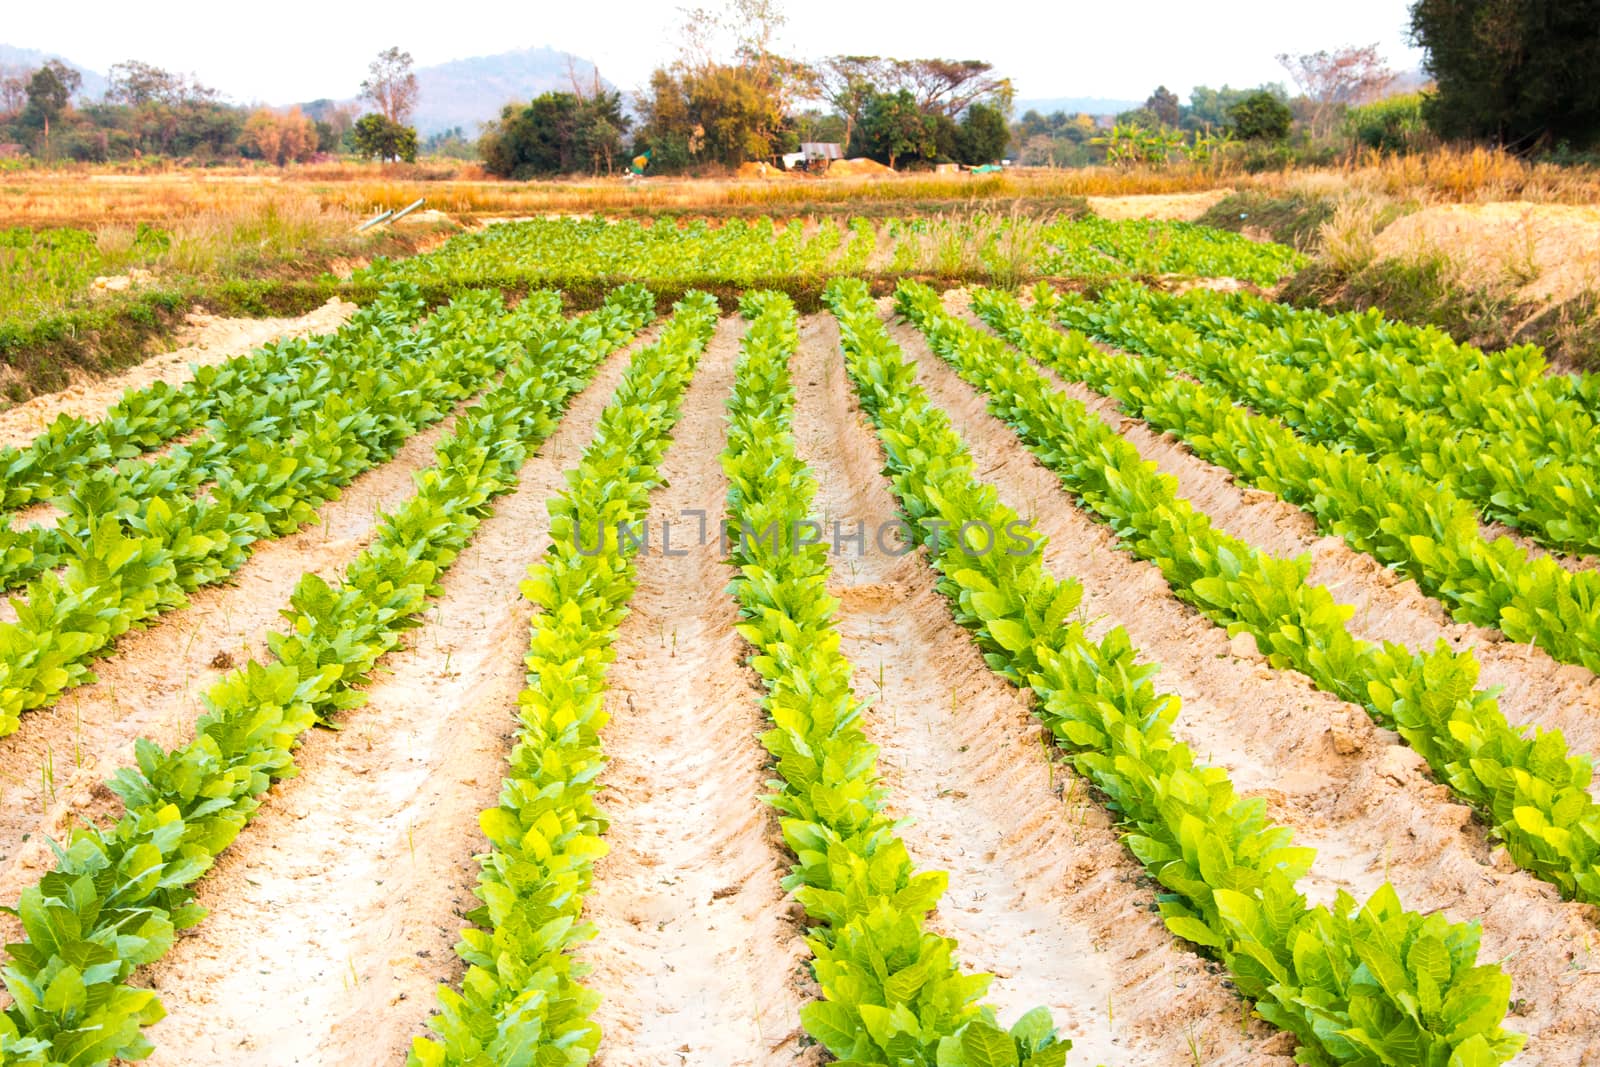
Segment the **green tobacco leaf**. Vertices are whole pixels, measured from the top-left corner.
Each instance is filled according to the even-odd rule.
[[[1197,917],[1179,915],[1167,917],[1164,922],[1173,934],[1196,944],[1220,949],[1226,947],[1226,940]]]
[[[961,1050],[968,1067],[1020,1067],[1015,1043],[1010,1034],[981,1020],[975,1020],[964,1029],[961,1035]]]
[[[1023,625],[1009,619],[991,619],[986,624],[986,628],[995,641],[1008,651],[1017,652],[1028,648],[1032,643],[1032,636]]]

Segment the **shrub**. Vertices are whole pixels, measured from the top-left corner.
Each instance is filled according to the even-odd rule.
[[[1256,141],[1281,142],[1287,139],[1293,119],[1293,114],[1289,106],[1272,93],[1264,90],[1254,93],[1232,106],[1228,111],[1236,134],[1241,140]]]

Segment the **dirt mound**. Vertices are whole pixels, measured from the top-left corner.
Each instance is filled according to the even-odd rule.
[[[1465,279],[1495,287],[1510,286],[1523,301],[1554,304],[1600,288],[1600,207],[1514,201],[1484,204],[1448,204],[1429,207],[1395,221],[1376,237],[1378,258],[1408,258],[1423,250],[1444,252],[1465,274]]]
[[[402,226],[435,225],[447,225],[453,222],[452,218],[444,212],[436,209],[420,209],[395,221],[395,225]]]
[[[1134,219],[1151,219],[1185,221],[1195,221],[1218,202],[1234,191],[1226,188],[1190,193],[1138,195],[1087,198],[1091,210],[1100,217],[1113,220]]]
[[[833,161],[829,166],[827,173],[833,177],[867,177],[890,176],[895,173],[891,168],[868,158],[854,158]]]
[[[782,177],[786,174],[779,168],[763,161],[748,161],[739,165],[736,176],[741,179],[770,179]]]

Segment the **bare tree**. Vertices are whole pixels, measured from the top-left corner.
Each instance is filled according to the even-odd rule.
[[[31,70],[26,67],[0,67],[0,115],[17,115],[28,101],[28,84],[32,74]]]
[[[683,70],[698,72],[707,70],[716,64],[720,38],[725,28],[725,15],[720,12],[703,6],[687,7],[680,6],[677,10],[680,16],[680,50],[677,66]]]
[[[405,124],[416,104],[419,91],[411,54],[391,46],[379,54],[369,67],[369,77],[361,83],[361,97],[372,101],[382,115],[394,124]]]
[[[1314,137],[1326,133],[1330,118],[1339,107],[1369,102],[1379,97],[1397,78],[1379,53],[1379,46],[1375,43],[1364,47],[1346,46],[1332,52],[1324,51],[1299,55],[1279,54],[1277,59],[1306,96],[1313,102],[1312,132]]]

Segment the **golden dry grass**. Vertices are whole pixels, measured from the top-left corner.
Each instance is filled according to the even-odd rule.
[[[1414,157],[1353,156],[1342,166],[1251,175],[1220,167],[1017,169],[994,175],[916,174],[870,178],[683,179],[658,177],[632,183],[618,178],[529,182],[490,181],[475,165],[439,161],[407,166],[343,162],[279,168],[249,167],[191,170],[159,166],[16,170],[0,173],[0,226],[94,225],[111,222],[164,222],[207,214],[233,214],[266,200],[290,216],[315,211],[354,223],[358,217],[426,197],[430,207],[458,216],[750,209],[792,214],[813,206],[891,206],[895,203],[1195,194],[1227,187],[1339,197],[1354,192],[1373,197],[1429,203],[1476,203],[1511,200],[1545,203],[1593,203],[1600,200],[1600,170],[1529,163],[1501,152],[1444,148]]]
[[[494,181],[472,176],[473,168],[460,168],[461,177],[420,178],[410,169],[342,164],[301,168],[203,171],[155,170],[127,173],[91,169],[11,171],[0,175],[0,226],[92,225],[105,222],[163,222],[211,211],[232,211],[249,202],[312,202],[323,209],[355,217],[426,197],[429,207],[456,215],[525,215],[551,213],[749,208],[787,212],[813,205],[888,204],[903,201],[1001,200],[1193,192],[1219,187],[1217,175],[1187,168],[1139,172],[1102,168],[1020,172],[986,176],[925,174],[880,178],[813,179],[786,177],[764,180],[652,178],[638,183],[614,179],[530,182]]]

